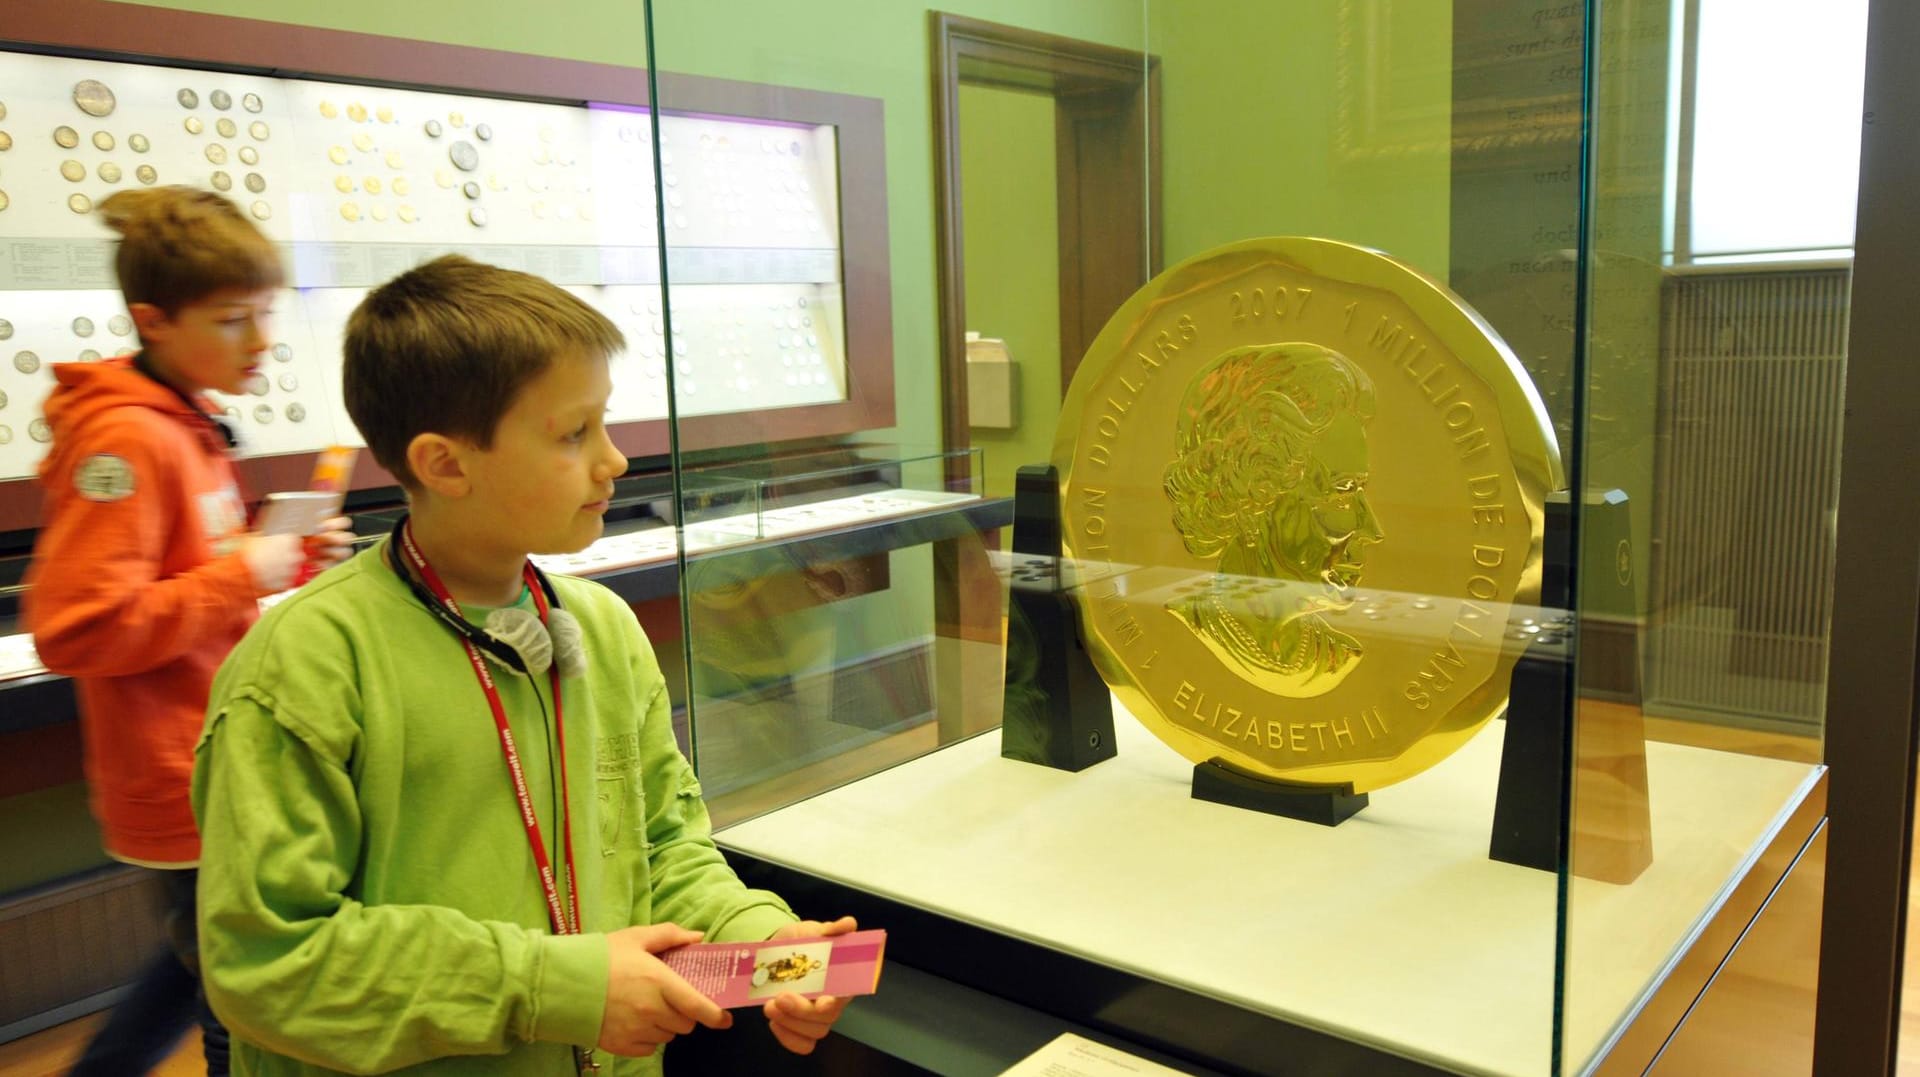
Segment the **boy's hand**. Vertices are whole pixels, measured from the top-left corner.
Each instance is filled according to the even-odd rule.
[[[799,1055],[811,1054],[819,1040],[825,1037],[846,1006],[848,1000],[825,995],[809,1000],[796,993],[786,992],[769,1001],[763,1011],[777,1040],[788,1050]],[[854,917],[843,917],[830,923],[803,921],[783,926],[766,941],[826,937],[850,933],[858,929]]]
[[[691,1031],[696,1023],[715,1029],[731,1027],[732,1015],[686,983],[655,956],[662,951],[700,941],[701,934],[670,923],[625,928],[608,934],[610,961],[607,1002],[597,1046],[619,1056],[649,1056],[676,1035]]]
[[[265,535],[250,533],[242,537],[239,553],[248,570],[256,591],[261,594],[273,594],[289,588],[304,559],[300,537],[295,535]]]

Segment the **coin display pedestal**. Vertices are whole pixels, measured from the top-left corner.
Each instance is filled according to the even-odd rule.
[[[1368,793],[1355,793],[1350,782],[1337,787],[1303,785],[1273,780],[1250,774],[1216,758],[1193,767],[1192,798],[1334,827],[1368,806]]]
[[[1563,858],[1563,800],[1566,794],[1565,765],[1569,717],[1565,707],[1569,669],[1565,637],[1544,634],[1534,640],[1515,667],[1512,678],[1490,842],[1490,859],[1555,872]]]
[[[1016,560],[1009,601],[1009,634],[1002,728],[1002,756],[1076,772],[1116,755],[1111,693],[1083,647],[1075,605],[1062,588],[1058,473],[1052,466],[1030,465],[1019,468],[1016,486],[1013,543]]]

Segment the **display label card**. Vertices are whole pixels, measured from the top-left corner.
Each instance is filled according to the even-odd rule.
[[[1181,1077],[1181,1072],[1071,1033],[1064,1033],[1005,1072],[1001,1077]]]
[[[828,937],[742,943],[707,943],[688,945],[659,954],[662,961],[691,985],[724,1008],[759,1006],[778,995],[791,992],[810,998],[827,995],[837,998],[871,994],[877,990],[885,943],[886,931],[875,929]]]

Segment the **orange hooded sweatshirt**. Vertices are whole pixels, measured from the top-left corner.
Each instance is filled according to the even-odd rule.
[[[23,611],[40,658],[49,669],[75,679],[92,808],[111,856],[149,864],[191,865],[200,855],[189,799],[191,768],[213,674],[258,614],[258,593],[236,547],[246,516],[224,440],[208,418],[194,415],[185,398],[134,368],[129,358],[100,363],[55,365],[56,386],[43,408],[54,435],[51,451],[39,468],[46,499]]]

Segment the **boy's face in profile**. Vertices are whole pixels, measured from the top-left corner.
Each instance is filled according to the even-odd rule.
[[[271,344],[271,320],[277,289],[225,288],[179,307],[171,317],[155,305],[135,303],[130,306],[150,361],[163,377],[189,392],[215,390],[229,394],[242,394],[250,376],[259,370],[261,356]]]
[[[604,422],[612,386],[606,358],[560,357],[522,389],[496,427],[491,449],[470,451],[468,476],[472,484],[468,499],[469,517],[489,532],[490,545],[520,553],[564,553],[584,549],[601,535],[614,480],[626,471],[627,459],[611,442]]]

